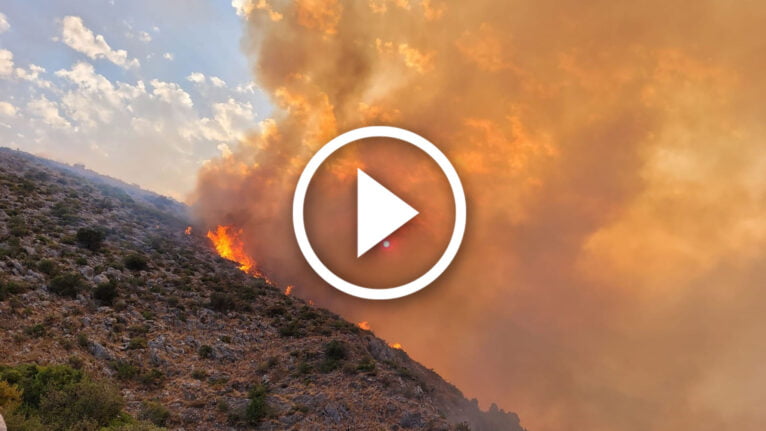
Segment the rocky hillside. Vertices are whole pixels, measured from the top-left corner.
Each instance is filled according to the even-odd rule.
[[[97,379],[109,380],[120,389],[127,411],[174,430],[325,430],[386,430],[409,429],[446,430],[521,430],[517,415],[494,408],[483,413],[450,384],[397,349],[334,314],[287,295],[266,280],[243,273],[236,264],[218,257],[204,233],[195,228],[188,232],[184,205],[80,168],[61,165],[12,150],[0,149],[0,366],[65,364]]]

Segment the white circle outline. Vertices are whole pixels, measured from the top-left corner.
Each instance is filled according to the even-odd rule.
[[[355,129],[344,133],[332,139],[315,153],[306,166],[300,176],[296,188],[293,201],[293,226],[299,247],[304,257],[315,272],[326,282],[340,291],[359,298],[375,300],[397,299],[419,291],[434,281],[445,271],[456,255],[461,244],[465,232],[466,218],[466,205],[465,194],[459,176],[450,161],[433,143],[415,133],[401,128],[387,126],[369,126]],[[406,142],[419,148],[435,161],[447,178],[450,185],[455,203],[455,219],[453,232],[450,240],[444,252],[437,262],[425,273],[416,279],[399,286],[382,289],[368,288],[351,283],[339,277],[323,264],[313,249],[308,238],[303,217],[306,194],[311,180],[322,163],[336,151],[348,144],[363,139],[376,137],[391,138]]]

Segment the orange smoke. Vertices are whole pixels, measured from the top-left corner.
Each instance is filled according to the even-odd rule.
[[[213,231],[208,231],[207,236],[212,242],[218,254],[222,257],[240,264],[240,271],[249,272],[255,267],[255,261],[245,252],[243,242],[241,237],[242,233],[241,229],[238,230],[231,226],[226,226],[220,225]]]
[[[585,429],[590,431],[761,430],[766,422],[763,330],[766,326],[766,124],[766,57],[761,36],[766,14],[766,2],[648,0],[644,2],[495,0],[455,1],[356,1],[332,0],[270,1],[246,0],[247,26],[243,44],[261,90],[270,97],[275,111],[228,157],[212,160],[201,169],[193,207],[204,224],[242,227],[244,250],[280,283],[301,286],[295,291],[355,322],[366,320],[385,338],[402,341],[412,357],[430,366],[484,406],[494,402],[518,413],[525,427],[538,431]],[[389,124],[413,130],[432,141],[454,162],[466,189],[469,217],[461,251],[444,276],[415,296],[387,303],[371,303],[342,295],[319,280],[298,252],[289,214],[297,177],[315,150],[336,135],[359,126]],[[430,174],[389,162],[383,169],[407,192],[432,197]],[[311,234],[332,239],[353,226],[353,209],[329,206],[323,210],[329,225]],[[427,237],[417,243],[399,240],[385,257],[414,256],[438,248],[438,240]],[[347,159],[374,168],[380,161],[370,150],[360,150]],[[341,188],[317,187],[315,198],[322,203],[338,195]],[[407,275],[414,267],[403,259],[388,269],[391,275]],[[349,163],[328,166],[342,186],[354,181],[339,174]],[[434,231],[450,222],[436,219]]]

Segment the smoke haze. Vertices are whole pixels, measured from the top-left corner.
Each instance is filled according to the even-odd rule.
[[[248,24],[242,46],[251,60],[256,82],[270,95],[276,111],[230,154],[209,163],[201,170],[193,205],[204,226],[230,225],[240,229],[247,251],[261,270],[280,283],[295,285],[294,293],[335,311],[352,321],[368,321],[376,333],[392,342],[401,342],[410,355],[440,373],[470,396],[517,412],[529,430],[759,430],[766,421],[766,371],[766,157],[763,120],[766,116],[766,46],[762,38],[766,7],[762,2],[582,1],[297,0],[293,2],[252,0],[239,2]],[[413,129],[437,145],[454,162],[466,189],[469,209],[466,239],[452,267],[435,283],[412,297],[383,303],[358,300],[339,293],[316,278],[297,250],[289,214],[297,177],[314,151],[340,132],[377,123]],[[418,189],[431,180],[395,165],[390,172]],[[328,167],[339,183],[354,184],[346,161]],[[347,158],[369,166],[371,157],[361,150]],[[313,190],[319,197],[335,190],[331,185]]]

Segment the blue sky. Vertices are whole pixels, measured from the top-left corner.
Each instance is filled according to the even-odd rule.
[[[229,1],[176,0],[50,1],[6,0],[0,6],[0,145],[20,149],[70,163],[80,163],[99,171],[178,198],[183,198],[193,187],[197,170],[206,160],[226,152],[249,130],[255,128],[271,109],[265,96],[253,84],[247,59],[240,49],[243,21]]]

